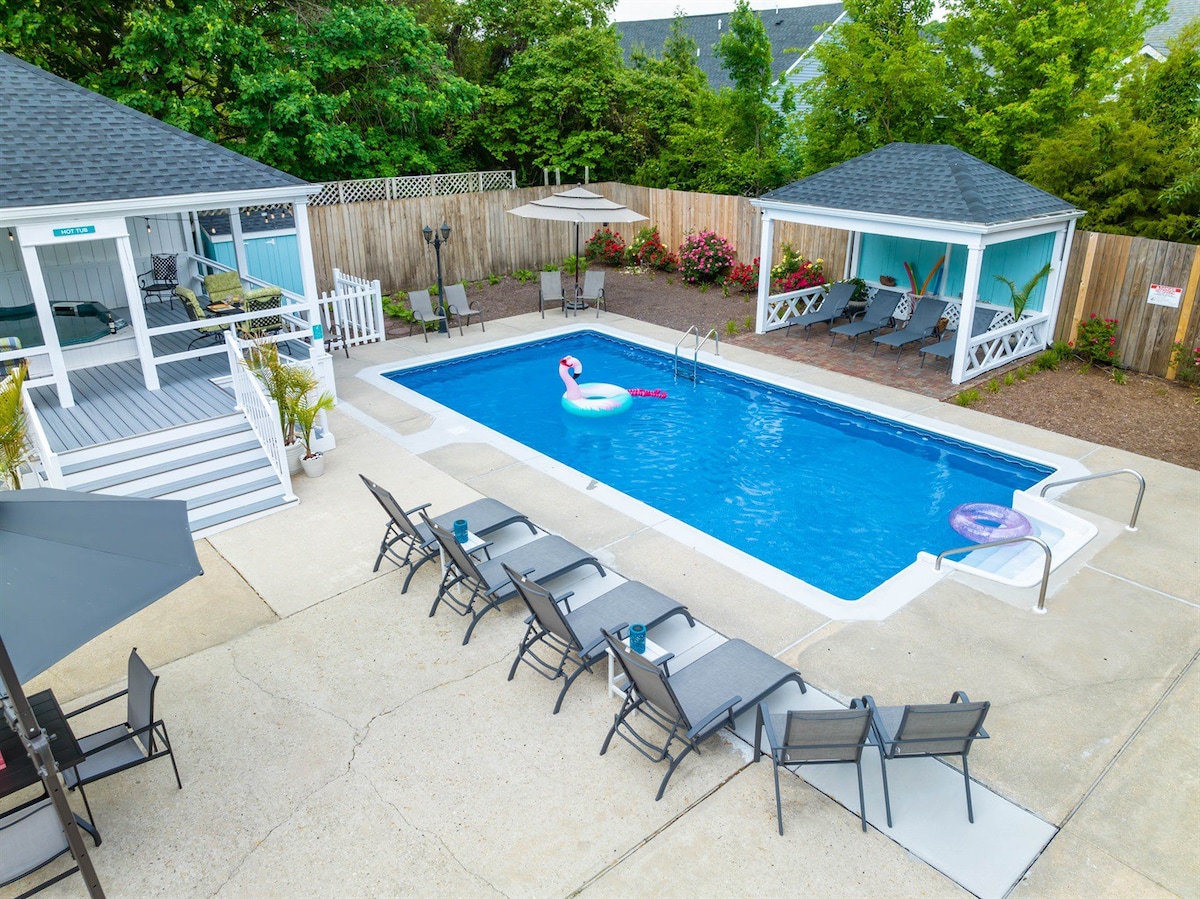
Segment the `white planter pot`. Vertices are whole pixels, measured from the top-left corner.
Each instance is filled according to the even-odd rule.
[[[304,452],[304,445],[298,441],[291,444],[286,445],[285,450],[286,457],[290,474],[294,475],[299,473],[301,469],[301,459]]]
[[[318,453],[310,458],[301,458],[300,463],[306,475],[311,478],[315,478],[319,477],[324,473],[325,461],[322,454]]]

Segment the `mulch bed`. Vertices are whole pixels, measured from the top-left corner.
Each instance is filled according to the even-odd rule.
[[[972,384],[982,396],[972,407],[986,413],[1200,470],[1200,389],[1147,375],[1128,372],[1126,384],[1116,384],[1108,371],[1071,362],[1054,371],[1041,371],[993,393],[986,389],[987,378]],[[911,349],[899,358],[887,353],[873,354],[865,343],[852,353],[841,338],[832,344],[823,331],[807,339],[778,331],[763,335],[754,334],[754,296],[732,289],[727,297],[720,286],[703,289],[686,284],[678,274],[650,273],[634,274],[607,268],[605,280],[607,306],[611,311],[678,331],[697,325],[702,333],[715,328],[722,340],[950,401],[959,390],[950,381],[944,365],[919,367],[919,355]],[[521,284],[509,275],[495,285],[467,282],[469,300],[482,302],[487,321],[538,311],[538,280]],[[389,320],[388,336],[407,336],[408,324],[398,320]],[[574,277],[563,274],[563,283],[570,289]]]

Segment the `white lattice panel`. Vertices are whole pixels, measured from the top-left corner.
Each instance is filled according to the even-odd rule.
[[[471,191],[476,180],[473,173],[451,173],[434,176],[435,192],[440,195],[466,193]]]
[[[768,297],[767,306],[767,317],[764,330],[767,331],[786,326],[787,319],[809,312],[816,305],[818,298],[824,295],[824,290],[820,286],[800,291]]]
[[[1042,350],[1049,343],[1050,318],[1042,313],[1025,314],[1019,323],[1013,321],[1011,310],[997,314],[988,332],[972,340],[969,346],[964,375],[964,379],[970,379],[1022,357]]]
[[[510,190],[516,188],[515,177],[515,171],[494,171],[480,173],[480,190]]]
[[[391,195],[392,199],[403,199],[424,196],[429,196],[433,194],[433,185],[432,176],[404,176],[390,179]]]
[[[501,171],[436,174],[335,182],[327,183],[310,203],[315,206],[360,202],[385,199],[403,199],[427,196],[458,194],[486,190],[516,189],[515,171]]]

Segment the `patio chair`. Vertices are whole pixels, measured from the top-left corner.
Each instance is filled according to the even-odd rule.
[[[151,269],[137,276],[144,302],[149,302],[151,297],[157,296],[160,303],[165,295],[173,309],[174,289],[179,285],[177,269],[177,258],[175,254],[151,254]]]
[[[685,606],[640,582],[629,581],[573,609],[570,603],[572,591],[556,596],[535,581],[502,563],[505,571],[530,612],[526,630],[508,676],[510,682],[522,662],[550,681],[565,678],[552,712],[557,715],[571,683],[585,670],[590,672],[593,664],[607,657],[607,644],[603,635],[604,630],[619,635],[632,623],[642,623],[649,629],[675,615],[684,615],[692,628],[696,624]],[[545,660],[536,653],[540,642],[551,657]],[[568,674],[565,669],[569,664],[575,669]]]
[[[899,758],[960,756],[962,763],[969,822],[974,823],[968,763],[968,755],[975,740],[990,738],[982,726],[990,706],[989,702],[972,703],[963,691],[955,691],[948,704],[892,706],[878,707],[871,695],[863,696],[863,702],[873,713],[873,733],[879,746],[888,826],[892,825],[886,766],[887,761]]]
[[[902,296],[899,291],[882,290],[877,291],[858,321],[852,319],[849,323],[830,328],[832,346],[838,334],[843,334],[852,339],[852,351],[856,351],[857,340],[860,335],[874,333],[890,323]]]
[[[723,726],[733,727],[735,717],[743,710],[750,709],[788,681],[796,681],[803,693],[807,690],[800,673],[766,653],[739,639],[730,639],[672,675],[669,670],[670,654],[655,665],[604,629],[605,640],[625,675],[624,699],[599,753],[605,755],[614,735],[619,736],[652,762],[670,761],[655,798],[660,800],[675,769],[686,755]],[[638,711],[638,719],[665,733],[665,741],[644,735],[635,728],[630,718]],[[672,745],[678,741],[683,747],[676,756],[671,754]]]
[[[0,337],[0,353],[18,350],[22,349],[22,342],[18,337],[12,336],[7,337]],[[0,361],[0,380],[7,378],[21,363],[22,359],[17,359],[10,361]]]
[[[420,324],[426,342],[428,342],[428,324],[439,322],[443,324],[447,323],[446,316],[439,311],[433,310],[429,290],[411,290],[408,295],[408,301],[414,317],[410,325],[410,337],[416,324]],[[446,332],[447,338],[451,337],[447,326]]]
[[[207,320],[206,314],[194,292],[187,288],[180,286],[175,289],[175,293],[181,300],[188,318],[191,322],[199,322]],[[189,350],[202,341],[213,340],[220,342],[223,338],[223,333],[228,326],[219,324],[200,326],[197,336],[190,341],[188,345]]]
[[[86,757],[83,761],[63,772],[64,782],[69,789],[79,788],[89,817],[94,819],[84,788],[87,784],[165,756],[170,759],[178,788],[183,788],[164,720],[154,718],[154,695],[160,677],[153,674],[134,648],[128,658],[127,688],[65,715],[67,720],[126,696],[126,721],[78,739],[79,745]]]
[[[246,292],[239,273],[234,271],[212,273],[203,277],[204,291],[212,303],[227,302],[241,298]]]
[[[754,744],[754,762],[758,761],[763,754],[761,747],[762,732],[766,732],[774,774],[778,827],[781,837],[784,832],[783,828],[779,771],[781,767],[792,769],[808,764],[854,764],[857,772],[860,803],[860,820],[863,832],[867,831],[861,762],[862,750],[872,743],[872,711],[856,699],[851,701],[849,709],[789,711],[785,714],[772,714],[764,702],[758,705]]]
[[[546,535],[482,562],[455,540],[453,533],[431,519],[422,511],[421,516],[436,538],[441,548],[446,567],[429,615],[433,616],[443,602],[462,616],[472,616],[462,642],[465,646],[482,616],[518,594],[506,571],[506,567],[526,575],[534,574],[539,581],[546,582],[584,565],[591,565],[604,577],[607,573],[599,561],[592,555],[557,535]],[[455,587],[464,592],[466,597],[454,594]],[[489,543],[474,550],[486,549]],[[483,606],[476,611],[477,602]]]
[[[0,888],[24,878],[70,851],[66,834],[50,797],[46,796],[33,802],[0,814]],[[80,868],[76,865],[20,894],[16,899],[24,899],[78,872]],[[75,824],[91,836],[96,846],[102,843],[99,832],[91,825],[75,814]]]
[[[445,285],[446,297],[449,312],[455,316],[457,324],[460,330],[460,337],[463,333],[464,320],[469,327],[471,318],[477,316],[481,326],[481,331],[486,331],[481,304],[477,302],[476,306],[471,306],[468,300],[464,283]]]
[[[281,309],[282,292],[280,287],[269,287],[250,291],[245,294],[243,300],[243,311],[247,313],[261,313]],[[239,322],[239,334],[243,339],[257,340],[269,335],[279,333],[283,328],[282,314],[274,314]]]
[[[914,311],[909,319],[906,327],[874,337],[875,355],[880,345],[897,348],[897,364],[904,347],[910,343],[919,343],[936,336],[939,322],[944,314],[947,305],[946,301],[930,297],[926,297],[918,302]]]
[[[927,355],[947,359],[952,365],[957,346],[957,333],[953,334],[933,345],[924,346],[919,349],[921,356],[921,367],[923,367]],[[970,336],[973,338],[985,333],[990,327],[996,315],[996,310],[989,308],[980,308],[976,307],[973,315]]]
[[[588,308],[590,304],[594,304],[598,319],[602,306],[607,311],[604,286],[605,272],[601,270],[590,270],[585,273],[584,286],[576,288],[576,310]]]
[[[550,272],[542,271],[539,276],[539,308],[544,319],[546,306],[557,303],[561,305],[565,315],[567,311],[567,305],[565,291],[561,282],[561,274],[556,271]]]
[[[439,556],[440,550],[435,538],[423,521],[413,521],[412,516],[428,508],[430,504],[426,503],[408,510],[402,508],[391,493],[360,473],[360,478],[390,518],[373,569],[376,573],[385,556],[399,567],[411,566],[400,593],[405,594],[417,570],[426,562]],[[537,528],[525,515],[494,499],[486,498],[463,505],[433,519],[444,527],[451,528],[455,520],[464,519],[468,521],[471,531],[478,536],[487,536],[511,524],[519,523],[527,526],[532,534],[537,534]],[[404,556],[400,557],[400,547],[404,548]]]
[[[797,316],[789,317],[786,322],[788,334],[793,325],[803,326],[806,338],[808,337],[811,326],[817,323],[826,323],[831,326],[837,318],[844,317],[846,307],[858,286],[851,282],[838,282],[833,285],[825,295],[817,309]]]

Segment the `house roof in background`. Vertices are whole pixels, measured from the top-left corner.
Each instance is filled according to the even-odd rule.
[[[834,22],[843,12],[842,3],[830,3],[815,6],[789,7],[755,12],[761,17],[772,45],[772,75],[776,80],[793,65],[803,52],[814,43],[825,26]],[[699,53],[697,63],[707,76],[710,86],[715,90],[733,85],[712,48],[728,29],[731,13],[689,16],[683,18],[684,29],[696,42]],[[633,48],[640,47],[659,56],[669,35],[673,18],[616,23],[626,61],[630,62]]]
[[[976,225],[996,225],[1055,215],[1083,212],[1071,204],[950,145],[893,143],[765,194],[762,200],[841,210]]]
[[[32,207],[294,187],[302,187],[307,182],[179,129],[49,73],[8,54],[0,53],[0,196],[0,209]]]
[[[1145,36],[1144,44],[1153,48],[1160,54],[1164,56],[1168,53],[1167,42],[1177,36],[1188,23],[1200,17],[1200,0],[1170,0],[1168,7],[1168,17],[1167,21],[1148,30]]]

